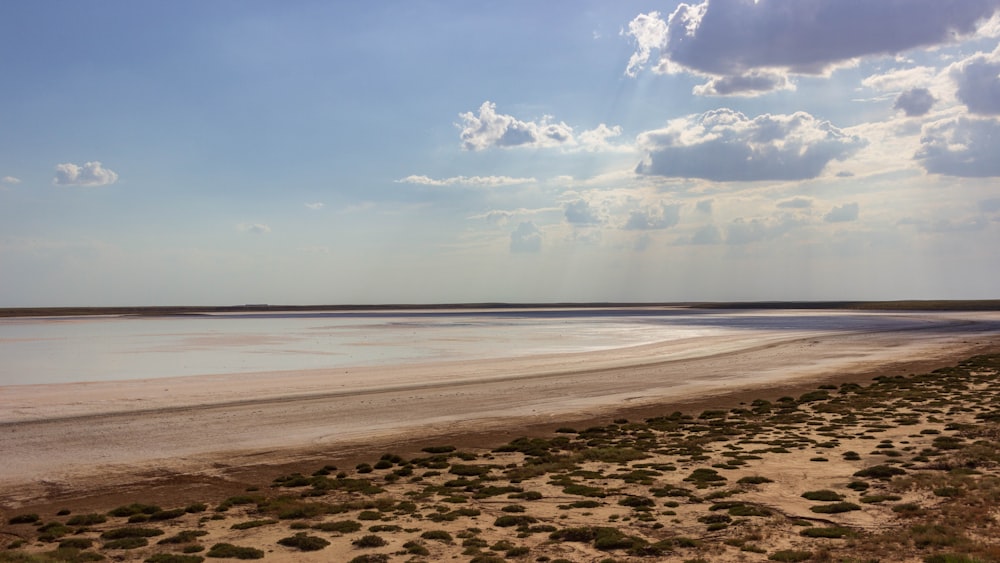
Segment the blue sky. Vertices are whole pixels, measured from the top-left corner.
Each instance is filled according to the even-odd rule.
[[[104,2],[6,2],[0,11],[0,306],[521,301],[645,301],[822,299],[996,298],[1000,258],[1000,0],[712,0],[705,2],[245,2]]]

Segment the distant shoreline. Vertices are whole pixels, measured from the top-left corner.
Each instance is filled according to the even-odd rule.
[[[762,301],[728,302],[583,302],[535,303],[502,303],[498,302],[431,304],[374,304],[306,305],[253,304],[214,306],[128,306],[106,307],[12,307],[0,308],[0,318],[23,317],[128,315],[159,316],[222,313],[324,311],[331,312],[376,311],[496,310],[523,309],[634,309],[649,308],[802,310],[819,309],[833,310],[964,311],[1000,311],[1000,299],[986,300],[904,300],[882,301]]]

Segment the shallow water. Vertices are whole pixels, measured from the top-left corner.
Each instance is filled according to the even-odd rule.
[[[733,312],[647,309],[603,309],[595,310],[542,310],[268,313],[194,315],[165,317],[84,317],[0,319],[0,386],[13,385],[118,380],[215,374],[397,364],[592,351],[730,333],[749,329],[772,331],[839,331],[896,329],[926,326],[930,321],[912,316],[831,312]]]

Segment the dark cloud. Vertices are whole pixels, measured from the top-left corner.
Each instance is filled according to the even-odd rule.
[[[1000,115],[1000,61],[980,54],[965,61],[952,70],[951,75],[957,85],[957,96],[968,108],[973,113],[984,115]]]
[[[742,74],[756,68],[781,67],[803,73],[819,73],[834,63],[865,55],[897,53],[912,48],[950,42],[956,36],[974,33],[978,22],[991,16],[1000,6],[998,0],[761,0],[757,2],[742,0],[716,0],[696,5],[681,4],[667,20],[668,37],[662,55],[689,68],[720,75]]]
[[[681,3],[664,21],[659,13],[641,14],[629,25],[629,35],[635,39],[637,49],[628,63],[627,74],[633,75],[649,61],[654,50],[660,52],[654,68],[662,73],[684,69],[701,74],[728,77],[722,81],[714,80],[702,87],[702,93],[743,93],[783,87],[784,83],[754,73],[768,69],[778,69],[801,74],[820,74],[836,64],[867,55],[895,54],[913,48],[948,43],[957,37],[973,33],[980,22],[994,14],[1000,7],[999,0],[713,0],[694,4]]]
[[[787,77],[783,74],[771,72],[759,72],[755,71],[742,75],[724,76],[715,78],[703,85],[695,87],[693,92],[697,95],[715,95],[719,96],[740,95],[749,95],[787,88],[789,84]]]
[[[584,200],[580,199],[566,204],[564,211],[567,222],[578,225],[595,224],[600,223],[601,219],[594,209]]]
[[[855,202],[856,203],[849,203],[835,207],[824,216],[824,220],[827,222],[849,222],[857,220],[859,216],[859,204]]]
[[[908,116],[912,117],[926,115],[937,100],[927,88],[914,88],[901,93],[897,98],[894,104],[894,109],[901,110]]]
[[[991,177],[1000,176],[1000,129],[1000,120],[983,118],[961,117],[960,118],[938,122],[925,126],[920,140],[921,145],[915,157],[928,172],[945,175],[965,177]]]
[[[817,177],[831,160],[843,160],[867,143],[859,137],[846,134],[828,122],[818,120],[803,111],[788,115],[764,115],[750,119],[741,113],[728,109],[719,109],[700,115],[671,120],[665,128],[646,132],[638,135],[638,143],[645,156],[636,169],[636,173],[671,177],[698,178],[719,181],[799,180]]]
[[[542,242],[542,234],[535,224],[530,221],[525,222],[521,222],[511,234],[510,251],[516,253],[534,253],[540,251]]]
[[[626,230],[646,230],[665,229],[676,225],[679,221],[679,212],[680,206],[675,204],[671,205],[660,204],[651,208],[642,210],[633,210],[623,228]]]

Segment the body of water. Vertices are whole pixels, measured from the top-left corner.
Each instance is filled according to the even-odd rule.
[[[524,356],[603,350],[748,330],[828,332],[832,331],[877,330],[926,326],[932,321],[912,315],[829,312],[733,312],[649,309],[607,309],[585,310],[535,310],[270,313],[188,315],[163,317],[120,316],[0,319],[0,386],[151,378],[251,372],[402,364],[406,363]]]

